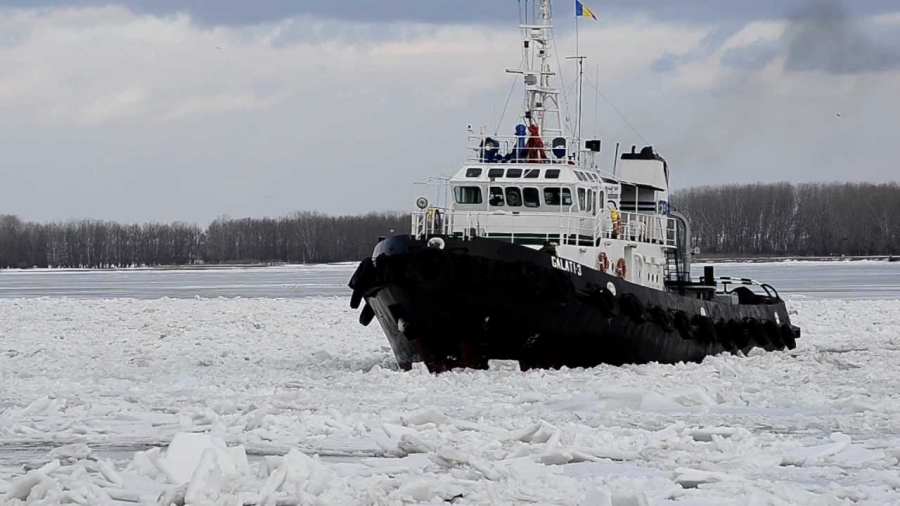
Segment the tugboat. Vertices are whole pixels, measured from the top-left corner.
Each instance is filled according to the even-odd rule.
[[[411,216],[411,233],[378,239],[371,257],[362,260],[350,281],[352,309],[364,304],[358,321],[365,326],[378,319],[402,370],[422,361],[432,373],[457,368],[486,368],[490,360],[516,360],[521,369],[702,361],[706,356],[724,353],[748,353],[753,347],[769,351],[794,349],[801,330],[792,324],[784,302],[772,286],[749,279],[717,277],[713,267],[704,267],[702,277],[692,277],[691,227],[686,217],[669,206],[670,171],[667,162],[650,146],[616,155],[612,172],[601,170],[597,160],[602,141],[581,139],[581,104],[584,56],[575,56],[579,68],[577,120],[574,129],[560,119],[560,91],[553,86],[551,59],[553,40],[550,0],[537,1],[535,19],[521,19],[523,66],[513,72],[522,75],[525,94],[524,106],[512,136],[489,135],[469,129],[467,160],[451,178],[434,177],[419,183],[415,210]]]

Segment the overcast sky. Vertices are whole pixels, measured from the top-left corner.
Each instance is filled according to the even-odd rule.
[[[466,124],[496,126],[514,78],[503,71],[519,63],[518,0],[344,0],[239,0],[0,0],[0,212],[40,221],[80,218],[206,222],[218,216],[275,216],[302,210],[342,213],[410,209],[414,196],[412,182],[432,174],[451,174],[463,161]],[[581,22],[581,49],[589,58],[587,75],[593,80],[599,63],[599,87],[632,126],[587,86],[584,129],[604,139],[604,164],[611,165],[614,145],[652,143],[670,162],[674,187],[754,181],[885,181],[899,178],[900,141],[900,4],[894,0],[822,1],[794,0],[610,0],[586,2],[601,19]],[[574,53],[573,2],[556,2],[557,48],[564,56]],[[517,89],[500,130],[511,133],[521,99]],[[574,69],[563,68],[568,84]]]

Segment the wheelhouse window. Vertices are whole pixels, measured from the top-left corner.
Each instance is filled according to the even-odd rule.
[[[535,179],[533,178],[538,178],[540,175],[540,169],[527,169],[524,173],[524,178]]]
[[[573,203],[571,190],[567,188],[563,188],[562,191],[562,204],[565,206],[571,206]]]
[[[465,177],[470,178],[475,178],[479,177],[482,173],[482,169],[480,168],[468,168]]]
[[[585,188],[578,188],[577,191],[579,207],[579,210],[583,211],[589,208],[586,203],[587,199],[586,194],[587,192]]]
[[[493,168],[488,171],[488,177],[491,178],[503,177],[504,173],[504,169],[500,168]]]
[[[538,189],[536,188],[527,187],[522,189],[523,195],[523,199],[525,207],[531,208],[535,208],[539,207],[540,203],[540,198]]]
[[[544,196],[544,201],[545,205],[552,206],[560,206],[560,188],[546,188],[543,190]]]
[[[521,190],[516,187],[506,187],[506,200],[507,204],[511,207],[521,207],[522,203],[522,199]]]
[[[503,188],[499,187],[490,187],[489,202],[490,206],[501,207],[505,205]]]
[[[595,197],[595,190],[588,190],[587,195],[587,210],[596,216]]]
[[[560,174],[560,170],[558,169],[549,169],[545,171],[545,178],[548,179],[558,179]]]
[[[579,181],[584,181],[586,180],[584,175],[582,172],[578,171],[574,171],[574,172],[576,176]]]
[[[517,169],[507,169],[506,173],[506,177],[509,178],[520,178],[522,175],[522,169],[515,168]]]
[[[454,189],[455,199],[458,204],[482,204],[482,193],[480,187],[472,186],[456,186]]]

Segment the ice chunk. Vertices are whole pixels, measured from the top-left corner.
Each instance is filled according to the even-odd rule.
[[[45,395],[37,399],[30,403],[27,407],[22,410],[21,415],[24,416],[32,416],[37,415],[45,411],[50,405],[52,401],[49,397]]]
[[[397,447],[408,454],[423,453],[429,453],[435,451],[435,446],[427,442],[418,436],[410,434],[403,434]]]
[[[432,374],[428,371],[427,365],[423,362],[415,362],[411,364],[410,373],[421,375],[428,375]]]
[[[89,458],[93,452],[85,443],[76,443],[55,448],[49,452],[49,457],[52,459],[58,459],[63,463],[72,463]]]
[[[685,389],[670,393],[669,398],[675,402],[683,406],[714,406],[718,404],[715,399],[708,394],[705,390],[699,387]]]
[[[850,398],[845,398],[838,401],[833,404],[836,408],[844,409],[848,411],[858,413],[868,411],[878,411],[878,408],[865,400],[861,398],[848,397]]]
[[[413,501],[420,502],[428,501],[432,496],[430,489],[431,482],[429,480],[420,479],[409,481],[400,486],[400,488],[394,493],[404,498],[412,499]]]
[[[474,469],[488,480],[496,481],[502,478],[501,473],[495,469],[489,464],[475,457],[452,448],[444,448],[433,454],[429,454],[429,458],[438,465],[447,469],[455,468],[470,467]]]
[[[49,476],[55,472],[60,468],[60,462],[57,458],[38,469],[40,472],[47,476]]]
[[[843,467],[856,467],[871,463],[885,458],[885,453],[880,451],[871,450],[854,445],[851,445],[830,459],[828,460],[834,464]]]
[[[29,472],[18,480],[14,482],[5,496],[6,500],[18,499],[23,501],[28,498],[34,488],[47,477],[41,472],[37,470],[29,471]]]
[[[159,495],[157,502],[158,505],[163,505],[167,506],[174,505],[185,505],[185,496],[188,485],[185,484],[179,487],[168,490]]]
[[[516,360],[503,360],[493,359],[488,361],[488,366],[489,370],[494,371],[505,371],[520,372],[521,368],[519,362]]]
[[[713,437],[716,436],[727,438],[733,436],[736,432],[735,428],[727,427],[708,427],[704,428],[697,428],[686,431],[686,434],[693,438],[695,441],[702,442],[709,442],[713,441]]]
[[[220,498],[219,493],[221,488],[223,475],[218,459],[219,452],[213,447],[209,447],[204,449],[200,460],[192,474],[190,482],[185,492],[185,503],[198,506],[205,505],[215,505]]]
[[[116,406],[96,403],[91,406],[89,412],[90,416],[105,416],[120,410],[120,408]]]
[[[673,480],[684,488],[696,488],[699,484],[721,482],[734,480],[734,478],[724,473],[714,472],[683,468],[676,468]]]
[[[547,422],[541,421],[530,428],[523,431],[515,437],[517,440],[528,443],[546,443],[555,434],[559,432],[559,429]]]
[[[178,433],[173,439],[168,448],[165,457],[158,460],[168,470],[177,485],[185,484],[191,481],[195,470],[200,463],[204,453],[209,449],[213,450],[217,458],[216,462],[222,475],[226,476],[238,474],[231,453],[224,442],[219,438],[203,434]]]
[[[153,426],[168,425],[179,425],[179,420],[177,416],[173,414],[148,412],[117,412],[115,418],[119,420],[128,421],[146,422]]]
[[[588,491],[580,506],[613,506],[611,493],[607,490],[603,489],[593,489],[593,490]]]
[[[638,407],[639,410],[648,411],[656,411],[679,410],[683,409],[684,405],[676,400],[654,392],[646,392],[640,400]]]
[[[539,392],[525,392],[516,398],[515,402],[523,404],[539,402],[545,400],[545,395]]]
[[[636,492],[634,493],[620,494],[618,493],[613,495],[611,499],[611,506],[649,506],[649,502],[644,492]]]
[[[850,446],[851,438],[841,433],[837,432],[832,434],[830,438],[833,442],[828,444],[799,448],[788,453],[782,460],[782,465],[792,465],[800,467],[813,464],[816,461],[838,453]]]
[[[101,474],[108,482],[117,487],[123,487],[123,481],[121,477],[115,469],[112,463],[107,459],[99,462],[99,470]]]
[[[432,423],[436,425],[440,425],[449,423],[450,419],[442,412],[434,408],[430,408],[412,415],[406,419],[406,425],[423,425],[428,423]]]

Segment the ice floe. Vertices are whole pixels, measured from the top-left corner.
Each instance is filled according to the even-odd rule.
[[[900,377],[900,301],[790,301],[804,334],[795,351],[714,357],[701,364],[627,366],[519,372],[513,363],[496,362],[487,371],[458,371],[434,376],[422,368],[400,372],[378,327],[361,328],[343,298],[295,300],[237,299],[136,300],[0,299],[0,504],[282,505],[407,504],[709,505],[900,504]]]

